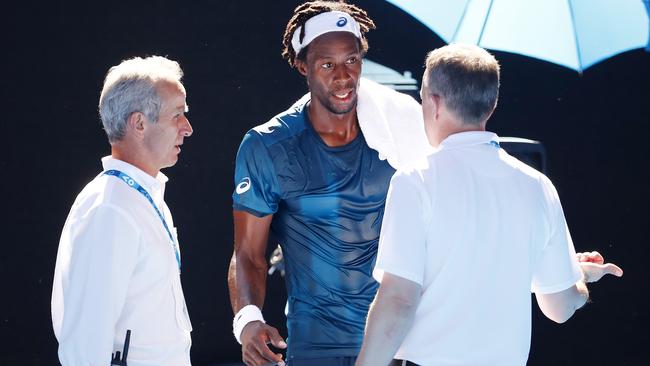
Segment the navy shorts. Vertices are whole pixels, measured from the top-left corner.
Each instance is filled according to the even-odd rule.
[[[357,357],[332,357],[328,358],[311,358],[303,359],[293,358],[286,361],[286,366],[354,366]]]

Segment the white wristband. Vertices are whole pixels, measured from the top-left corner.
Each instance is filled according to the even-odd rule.
[[[260,321],[263,323],[265,323],[261,310],[256,306],[251,304],[245,306],[238,311],[233,320],[233,333],[235,337],[239,344],[241,344],[240,338],[244,327],[249,323],[253,321]]]

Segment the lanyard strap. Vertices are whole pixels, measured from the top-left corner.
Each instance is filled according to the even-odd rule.
[[[169,228],[163,215],[155,204],[149,193],[140,185],[136,181],[126,174],[118,170],[107,170],[102,174],[107,175],[114,176],[118,178],[129,186],[141,193],[150,203],[154,209],[161,221],[167,233],[172,244],[172,248],[174,251],[175,257],[178,264],[179,273],[181,269],[181,263],[180,254],[177,246],[173,236]]]

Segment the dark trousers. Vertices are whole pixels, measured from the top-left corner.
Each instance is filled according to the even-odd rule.
[[[354,366],[355,360],[356,362],[356,357],[334,357],[330,358],[323,358],[301,359],[293,359],[287,360],[286,366]],[[403,360],[402,360],[393,360],[388,366],[420,366],[412,362]]]
[[[298,359],[294,358],[287,360],[286,365],[289,366],[354,366],[355,360],[356,362],[356,357],[332,357],[330,358],[318,358]]]

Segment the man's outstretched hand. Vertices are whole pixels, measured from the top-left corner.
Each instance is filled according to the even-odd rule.
[[[595,282],[601,279],[604,275],[609,274],[619,277],[623,276],[623,269],[612,263],[606,263],[602,255],[596,251],[588,252],[577,253],[577,257],[584,275],[584,281],[588,283],[591,282]]]

